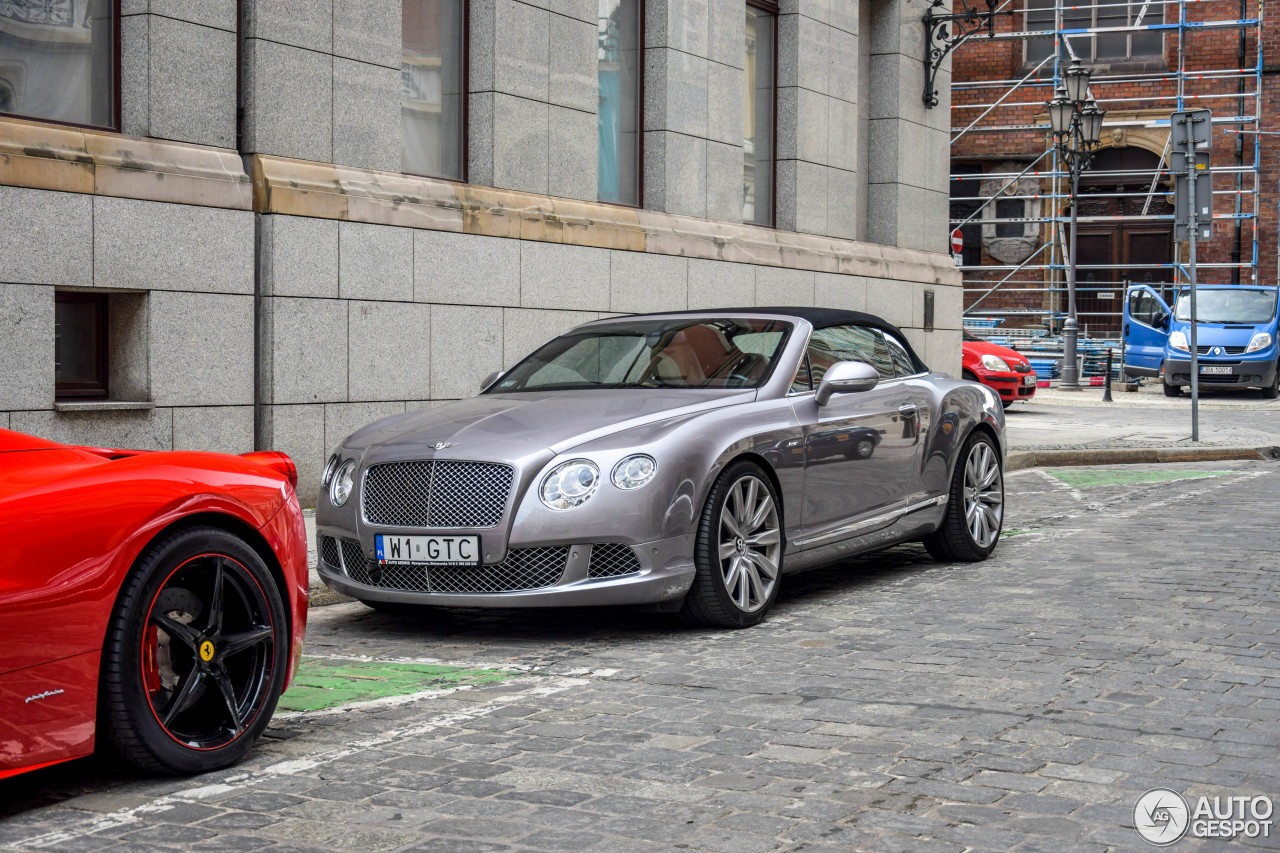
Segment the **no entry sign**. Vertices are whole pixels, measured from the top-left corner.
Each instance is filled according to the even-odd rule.
[[[953,254],[958,254],[962,253],[963,247],[963,236],[960,229],[958,228],[951,233],[951,246]]]

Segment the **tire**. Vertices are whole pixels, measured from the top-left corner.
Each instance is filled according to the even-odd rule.
[[[291,640],[281,593],[259,554],[239,537],[219,528],[197,527],[171,533],[150,544],[127,575],[109,622],[102,655],[99,718],[102,740],[124,759],[142,770],[174,774],[194,774],[226,766],[240,760],[268,725],[283,686]]]
[[[1181,390],[1181,386],[1175,385],[1171,385],[1167,383],[1163,383],[1164,396],[1169,397],[1176,397],[1180,396]]]
[[[999,451],[993,439],[986,432],[976,431],[967,439],[955,467],[943,521],[939,529],[923,540],[931,556],[940,561],[955,561],[974,562],[986,559],[997,547],[1002,526],[1004,490]]]
[[[962,378],[967,381],[978,382],[977,375],[968,370],[962,370]]]
[[[1280,396],[1280,365],[1278,365],[1271,385],[1260,389],[1260,394],[1263,399],[1273,400]]]
[[[777,596],[781,578],[782,558],[782,512],[776,494],[769,478],[759,466],[744,459],[730,466],[717,479],[707,499],[700,521],[695,549],[696,576],[680,610],[680,618],[687,624],[727,628],[744,628],[762,622]]]

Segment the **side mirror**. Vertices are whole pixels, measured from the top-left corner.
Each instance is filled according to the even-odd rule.
[[[826,371],[815,394],[815,400],[819,406],[826,405],[833,394],[868,391],[877,386],[880,377],[877,370],[869,364],[857,361],[841,361],[834,364]]]
[[[480,386],[480,392],[482,393],[494,384],[505,372],[501,370],[491,372],[481,383]]]

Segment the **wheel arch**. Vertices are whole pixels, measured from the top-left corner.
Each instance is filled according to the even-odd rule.
[[[774,468],[764,456],[752,450],[745,450],[731,456],[725,456],[715,476],[707,479],[700,498],[699,507],[705,506],[711,490],[725,471],[740,461],[748,461],[758,466],[768,477],[777,499],[781,525],[782,541],[785,549],[786,539],[786,508],[784,496],[780,481]]]

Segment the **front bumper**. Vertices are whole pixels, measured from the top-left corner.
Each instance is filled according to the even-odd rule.
[[[1200,368],[1199,385],[1203,387],[1228,388],[1269,388],[1275,381],[1277,366],[1276,358],[1250,359],[1240,357],[1229,359],[1213,359],[1201,357],[1197,360]],[[1184,359],[1178,358],[1167,358],[1164,367],[1166,385],[1188,386],[1191,381],[1191,365],[1189,357]],[[1202,369],[1207,366],[1230,367],[1230,373],[1205,374]]]
[[[380,566],[373,558],[372,548],[363,548],[358,540],[335,531],[320,530],[318,573],[330,588],[359,600],[458,607],[507,608],[654,604],[679,600],[686,594],[694,578],[693,535],[679,536],[636,545],[621,543],[563,543],[522,549],[513,542],[503,562],[459,570],[442,570],[420,565]],[[540,551],[536,572],[519,573],[525,568],[514,557],[520,551]],[[605,554],[609,554],[611,571],[622,573],[593,577]],[[520,587],[522,583],[533,588],[494,589],[506,586]]]
[[[986,385],[997,392],[1004,403],[1029,399],[1034,396],[1037,386],[1037,375],[1033,372],[1024,374],[1015,372],[1005,373],[974,371],[981,383]]]

